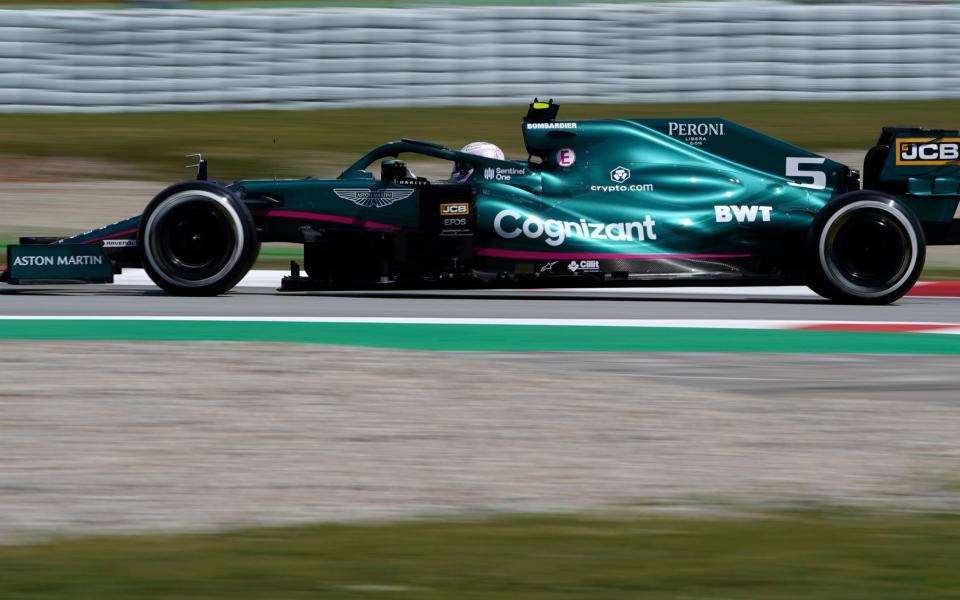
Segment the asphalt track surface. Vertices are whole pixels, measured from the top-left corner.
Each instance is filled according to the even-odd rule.
[[[716,294],[637,288],[612,290],[488,290],[339,292],[279,292],[270,288],[242,288],[223,296],[212,298],[171,297],[154,287],[106,285],[86,286],[0,286],[0,316],[208,316],[458,318],[603,319],[771,319],[825,321],[875,321],[960,323],[960,298],[906,297],[890,306],[838,305],[808,294],[780,295],[772,288],[757,288],[743,294],[730,294],[719,287]]]

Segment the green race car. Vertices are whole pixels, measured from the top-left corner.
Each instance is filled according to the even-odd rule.
[[[923,268],[926,244],[960,244],[960,131],[886,126],[866,158],[863,176],[842,164],[720,118],[559,121],[557,104],[534,101],[520,125],[529,157],[524,160],[502,160],[455,151],[436,144],[406,139],[377,146],[333,179],[209,181],[201,159],[197,179],[172,185],[149,202],[141,215],[64,239],[25,238],[9,248],[4,280],[11,284],[58,281],[108,282],[123,267],[143,267],[157,285],[175,295],[217,295],[232,289],[253,265],[262,242],[291,242],[304,244],[304,265],[294,265],[280,288],[290,290],[395,286],[548,286],[686,284],[806,284],[823,296],[841,302],[880,304],[895,301],[911,288]],[[432,180],[415,176],[407,165],[422,159],[441,161],[462,177]]]

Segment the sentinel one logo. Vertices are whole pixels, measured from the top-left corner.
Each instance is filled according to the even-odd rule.
[[[896,165],[942,165],[955,164],[960,158],[960,138],[945,138],[933,141],[923,138],[902,138],[897,140],[897,146]]]
[[[524,175],[527,171],[523,168],[511,167],[486,167],[483,172],[483,177],[487,180],[508,181],[512,180],[512,176]]]
[[[412,195],[414,190],[401,189],[391,190],[351,189],[334,189],[334,193],[339,197],[352,202],[362,207],[369,208],[373,207],[378,208],[386,207],[396,202],[404,199]]]
[[[511,239],[519,237],[521,234],[530,239],[546,237],[545,244],[555,247],[562,245],[569,238],[616,241],[640,241],[657,239],[654,229],[656,221],[649,215],[645,215],[643,221],[608,223],[590,222],[584,219],[576,221],[564,221],[553,219],[544,220],[530,215],[525,216],[512,208],[500,212],[495,216],[493,224],[495,232],[502,238]]]

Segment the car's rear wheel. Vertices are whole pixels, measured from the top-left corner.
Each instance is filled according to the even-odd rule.
[[[154,282],[169,293],[180,295],[205,296],[219,295],[233,288],[250,269],[259,251],[259,244],[253,219],[247,207],[229,190],[218,185],[205,182],[185,182],[166,189],[150,202],[141,217],[138,235],[138,247],[143,267]]]
[[[809,286],[820,295],[839,302],[863,304],[887,304],[900,298],[915,284],[923,268],[925,257],[925,241],[921,225],[913,213],[893,197],[878,192],[861,191],[844,195],[828,204],[815,218],[809,233],[807,258]]]

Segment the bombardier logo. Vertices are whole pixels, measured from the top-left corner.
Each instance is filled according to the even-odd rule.
[[[902,138],[897,140],[896,165],[941,165],[956,164],[960,159],[960,138],[944,138],[932,141],[928,138]]]
[[[761,222],[769,222],[771,219],[772,206],[767,206],[720,205],[722,206],[714,206],[715,214],[715,219],[717,223],[725,223],[735,221],[739,223],[751,223],[756,221],[759,214]]]
[[[380,208],[388,206],[396,202],[407,198],[413,194],[414,190],[401,189],[387,190],[355,189],[334,189],[334,193],[339,197],[352,202],[362,207],[369,208],[373,207]]]
[[[545,123],[526,123],[526,130],[554,129],[577,129],[577,123],[573,122],[547,122]]]

